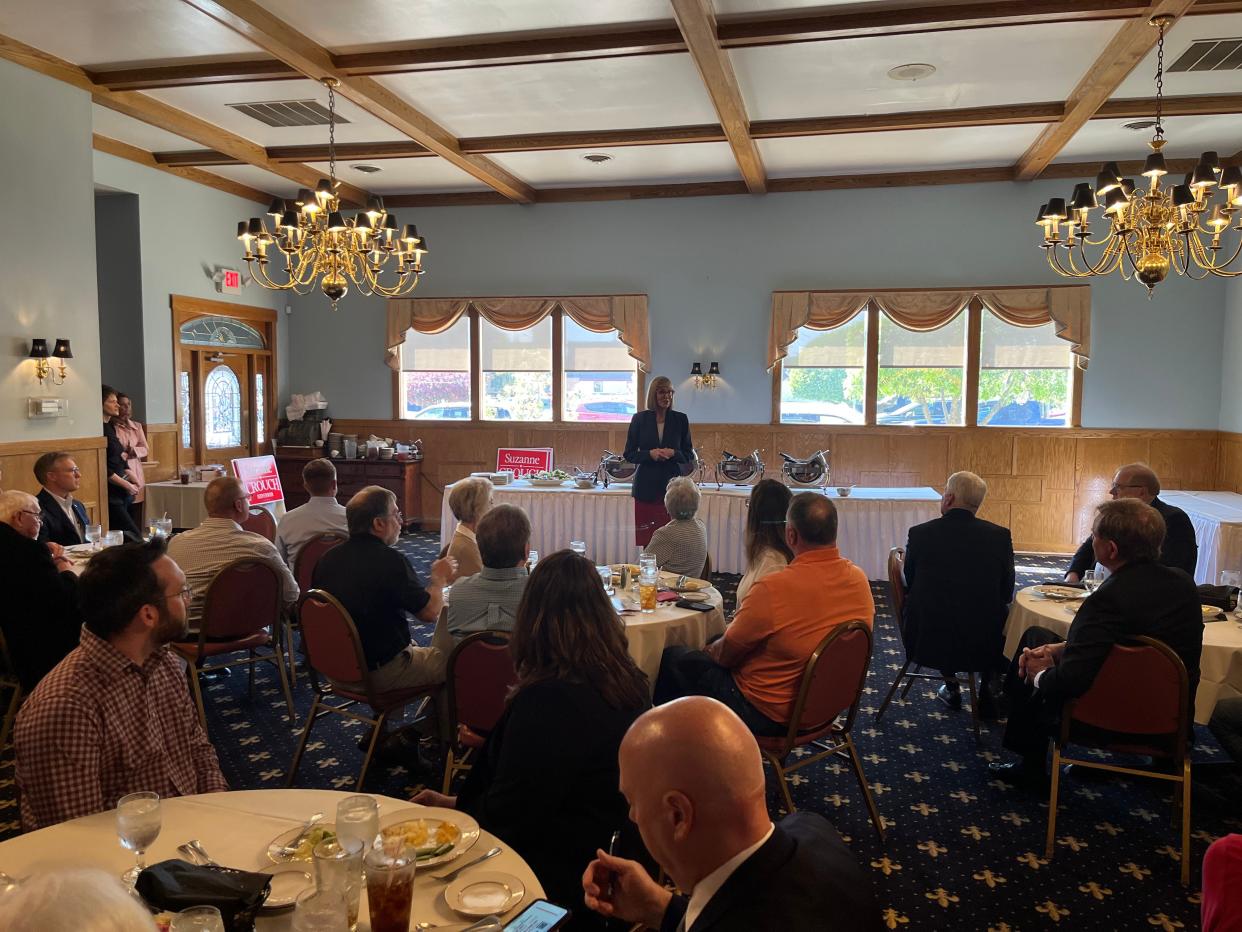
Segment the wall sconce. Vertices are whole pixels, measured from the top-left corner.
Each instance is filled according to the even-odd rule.
[[[717,380],[721,373],[718,361],[712,361],[709,366],[708,371],[704,373],[700,362],[693,362],[690,375],[694,380],[697,389],[715,389]]]
[[[64,360],[73,358],[69,339],[57,338],[53,349],[49,355],[46,340],[36,338],[31,340],[31,349],[27,357],[36,360],[36,374],[40,385],[49,382],[54,385],[62,385],[66,377],[66,368]],[[59,359],[60,363],[54,371],[50,358]]]

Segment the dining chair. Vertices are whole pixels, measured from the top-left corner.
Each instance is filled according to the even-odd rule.
[[[482,748],[503,712],[507,693],[517,681],[517,674],[509,648],[510,634],[502,631],[483,631],[469,635],[456,645],[448,659],[446,685],[448,719],[452,727],[453,739],[447,750],[442,792],[448,794],[454,775],[471,769],[470,756]]]
[[[249,694],[253,698],[255,664],[262,662],[272,663],[276,668],[292,724],[297,718],[279,644],[279,637],[284,607],[282,583],[275,568],[265,561],[253,558],[243,558],[229,563],[218,572],[209,584],[205,595],[197,640],[174,642],[171,647],[188,662],[187,674],[203,728],[207,727],[200,677],[204,674],[229,667],[245,665],[249,668]],[[248,656],[242,659],[232,656],[243,652]]]
[[[315,536],[302,545],[294,562],[293,574],[299,588],[300,596],[294,611],[285,614],[283,642],[288,662],[290,682],[295,688],[297,682],[295,641],[293,636],[295,628],[300,627],[298,619],[298,611],[305,595],[313,586],[314,571],[319,561],[327,552],[348,539],[347,535],[340,532],[325,532]]]
[[[856,620],[835,626],[819,643],[805,665],[786,734],[781,737],[755,736],[762,754],[777,775],[788,812],[796,811],[788,786],[788,775],[830,756],[839,756],[849,762],[861,789],[874,827],[881,841],[885,838],[884,822],[877,809],[851,734],[867,676],[872,650],[872,629],[863,621]],[[814,754],[799,757],[793,765],[786,763],[795,750],[808,745],[817,750]]]
[[[320,589],[311,589],[302,602],[300,616],[303,640],[314,698],[306,723],[286,777],[286,787],[292,785],[315,722],[323,715],[336,714],[371,725],[370,737],[355,790],[361,790],[375,750],[389,716],[416,701],[420,702],[415,719],[420,717],[432,698],[440,690],[440,684],[380,692],[375,687],[356,627],[348,611],[335,597]],[[372,714],[368,716],[354,709],[357,705],[368,706]],[[339,705],[329,702],[331,698],[342,700]]]
[[[16,715],[25,697],[25,693],[8,649],[2,632],[0,632],[0,690],[12,690],[0,730],[0,751],[6,746],[12,730]]]
[[[1146,636],[1136,636],[1124,644],[1115,644],[1086,693],[1063,704],[1060,730],[1053,743],[1052,770],[1044,857],[1051,859],[1055,851],[1055,836],[1061,764],[1105,770],[1140,777],[1172,782],[1177,785],[1172,797],[1174,825],[1181,828],[1181,885],[1188,885],[1190,873],[1190,830],[1191,772],[1189,753],[1191,725],[1189,678],[1181,658],[1163,642]],[[1092,759],[1065,756],[1065,746],[1070,744],[1124,754],[1145,755],[1172,763],[1171,772],[1131,768]]]
[[[274,543],[276,536],[276,522],[269,510],[260,506],[251,506],[248,511],[248,516],[242,523],[242,529],[259,534]]]

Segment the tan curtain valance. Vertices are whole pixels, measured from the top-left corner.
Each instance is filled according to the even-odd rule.
[[[773,292],[768,354],[769,369],[787,355],[787,348],[796,340],[799,327],[826,330],[842,325],[872,302],[892,320],[907,329],[917,331],[934,330],[950,322],[976,298],[998,317],[1013,325],[1031,327],[1054,321],[1057,336],[1069,342],[1079,367],[1086,369],[1089,355],[1090,317],[1090,286],[1064,286],[1058,287],[942,290],[783,292]]]
[[[400,366],[399,350],[409,329],[428,334],[440,333],[453,325],[472,307],[495,326],[509,330],[523,330],[535,325],[559,306],[579,325],[594,332],[618,331],[619,337],[643,372],[649,371],[651,361],[648,316],[648,300],[646,295],[602,295],[596,296],[552,297],[426,298],[388,300],[387,308],[386,364],[396,371]]]

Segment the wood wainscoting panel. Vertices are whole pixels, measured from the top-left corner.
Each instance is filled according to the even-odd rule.
[[[953,470],[949,469],[949,437],[939,432],[930,431],[912,435],[902,434],[889,436],[890,467],[895,471],[901,472],[914,471],[916,479],[910,484],[920,486],[931,486],[941,491],[947,477]]]
[[[1015,503],[1011,505],[1011,520],[1009,526],[1017,548],[1025,550],[1059,552],[1076,547],[1073,525],[1074,492],[1045,490],[1041,501],[1032,503]]]
[[[967,429],[953,432],[949,451],[951,471],[968,470],[981,475],[1004,475],[1013,473],[1015,432],[1011,430],[999,430],[995,428]]]
[[[81,483],[75,496],[85,507],[93,522],[107,526],[106,475],[106,454],[104,437],[94,437],[0,443],[0,467],[3,471],[3,479],[0,484],[5,489],[14,489],[36,494],[41,489],[33,473],[34,464],[43,453],[56,451],[63,452],[73,457],[81,473]]]
[[[1227,491],[1242,492],[1242,434],[1222,432],[1218,436],[1219,446],[1217,467],[1214,488]]]
[[[863,433],[860,428],[858,432],[837,434],[831,448],[830,459],[833,469],[833,484],[838,485],[890,485],[886,478],[891,469],[889,438],[883,435]]]
[[[148,424],[145,428],[149,452],[148,459],[143,465],[144,476],[147,482],[165,481],[176,478],[178,473],[178,455],[180,439],[179,426],[175,423],[169,424]]]
[[[1075,486],[1075,440],[1069,437],[1053,436],[1045,433],[1036,435],[1017,435],[1014,441],[1014,470],[1017,475],[1043,476],[1046,488],[1054,490],[1073,490]]]
[[[1123,431],[1113,436],[1081,438],[1077,440],[1075,462],[1075,487],[1080,491],[1107,492],[1118,466],[1134,462],[1144,462],[1149,455],[1150,445],[1148,436],[1127,437]]]
[[[999,502],[1036,503],[1043,501],[1044,479],[1039,476],[1011,476],[985,475],[981,477],[987,482],[987,493],[986,500]]]
[[[1153,437],[1149,442],[1149,452],[1145,460],[1160,478],[1162,487],[1172,489],[1203,490],[1212,488],[1215,482],[1220,443],[1217,436],[1209,436],[1202,439],[1185,440],[1187,439]]]

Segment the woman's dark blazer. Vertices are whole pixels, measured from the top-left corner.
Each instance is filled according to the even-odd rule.
[[[637,413],[631,418],[624,455],[625,460],[638,465],[632,488],[632,497],[647,502],[662,502],[668,482],[681,474],[680,466],[693,460],[693,448],[688,419],[684,413],[670,409],[665,416],[663,441],[659,437],[655,410],[645,410]],[[663,461],[651,460],[650,451],[659,448],[670,448],[676,451],[674,458]]]

